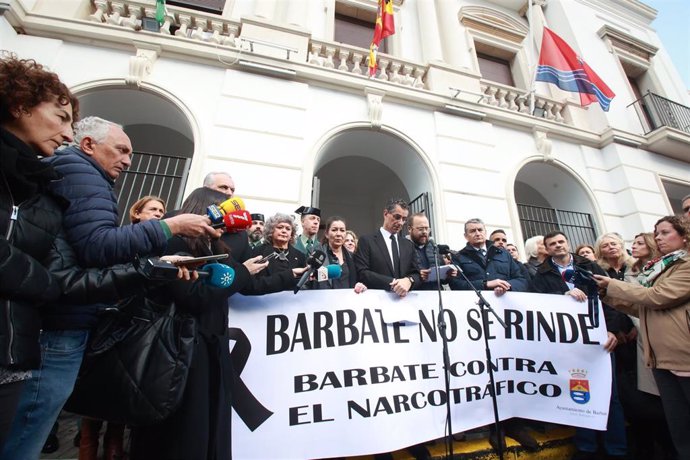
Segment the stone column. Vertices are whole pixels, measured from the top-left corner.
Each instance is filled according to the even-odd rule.
[[[464,25],[460,23],[458,14],[457,3],[453,0],[435,0],[436,13],[438,18],[440,41],[442,48],[443,60],[448,64],[459,67],[472,68],[471,59]]]
[[[276,7],[276,0],[255,0],[254,13],[255,16],[268,20],[273,20],[275,15]]]
[[[285,5],[286,15],[285,22],[290,25],[305,27],[308,23],[308,15],[309,17],[308,6],[309,0],[282,0],[287,4]]]
[[[434,60],[439,61],[443,61],[443,54],[441,42],[438,32],[438,22],[434,3],[427,0],[417,2],[417,9],[420,32],[420,40],[422,47],[423,60],[428,62]]]

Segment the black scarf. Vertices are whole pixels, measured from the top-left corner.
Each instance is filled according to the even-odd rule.
[[[36,153],[29,146],[5,129],[0,126],[0,168],[8,183],[15,204],[18,204],[35,195],[45,188],[48,182],[59,178],[58,174],[51,165],[40,161]]]

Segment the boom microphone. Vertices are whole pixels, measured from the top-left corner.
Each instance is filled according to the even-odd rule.
[[[331,279],[339,279],[342,274],[342,267],[337,264],[329,264],[329,265],[318,268],[316,277],[318,282],[322,282]]]
[[[294,294],[297,294],[307,281],[312,274],[321,267],[326,259],[326,254],[320,250],[316,250],[311,254],[307,260],[307,264],[309,269],[305,271],[294,289]]]

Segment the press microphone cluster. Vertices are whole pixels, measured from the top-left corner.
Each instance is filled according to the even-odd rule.
[[[230,233],[236,233],[251,227],[252,223],[251,214],[245,208],[244,202],[241,198],[233,197],[217,205],[213,204],[207,207],[207,215],[211,221],[212,228],[221,228]]]
[[[316,250],[311,254],[307,260],[307,265],[309,268],[305,271],[295,287],[293,291],[296,295],[308,280],[310,276],[318,270],[323,264],[326,259],[326,254],[320,250]]]

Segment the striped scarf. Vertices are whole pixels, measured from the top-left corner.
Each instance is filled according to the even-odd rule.
[[[679,259],[687,255],[687,251],[683,249],[679,249],[660,257],[650,260],[643,268],[636,280],[644,287],[651,287],[657,277],[671,265]]]

